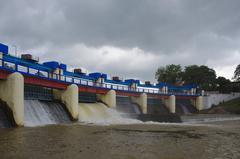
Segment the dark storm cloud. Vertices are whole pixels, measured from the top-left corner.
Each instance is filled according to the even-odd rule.
[[[99,1],[93,0],[43,0],[39,1],[27,0],[5,1],[1,0],[0,13],[0,33],[1,41],[18,45],[25,50],[42,50],[46,51],[44,58],[56,58],[65,62],[73,64],[70,56],[75,56],[80,59],[92,57],[91,59],[75,61],[79,64],[91,70],[105,70],[112,73],[118,72],[125,77],[131,75],[146,79],[152,79],[156,66],[174,63],[186,65],[191,64],[207,64],[217,69],[221,70],[225,67],[230,67],[234,68],[237,63],[236,57],[240,57],[240,14],[239,10],[240,6],[240,1],[234,0],[202,0],[198,1],[188,0],[161,0],[157,1],[151,0],[103,0]],[[109,46],[124,50],[131,53],[130,57],[124,56],[118,57],[111,49],[104,52],[98,52],[105,46]],[[96,65],[96,56],[100,58],[102,54],[102,66]],[[141,59],[144,55],[153,56],[144,63]],[[140,51],[132,52],[133,48],[138,48],[142,51]],[[105,60],[110,56],[114,63]],[[131,63],[128,58],[135,58],[135,62]],[[143,65],[143,62],[146,67],[139,69],[139,65]],[[135,73],[127,73],[126,68],[130,70]],[[229,77],[231,74],[220,72]],[[61,56],[55,54],[61,52]],[[120,59],[114,59],[115,56]]]

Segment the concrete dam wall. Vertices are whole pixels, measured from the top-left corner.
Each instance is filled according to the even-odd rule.
[[[31,55],[27,54],[23,54],[20,58],[9,54],[7,45],[0,44],[4,49],[0,50],[0,99],[6,103],[6,107],[1,107],[1,114],[2,125],[9,125],[5,120],[14,121],[12,125],[20,126],[29,125],[37,125],[57,123],[68,121],[65,114],[69,114],[71,120],[78,121],[81,107],[85,114],[90,110],[101,114],[102,110],[113,110],[128,114],[142,115],[141,116],[154,114],[179,114],[179,107],[175,99],[182,98],[194,100],[194,107],[198,110],[202,110],[202,97],[196,90],[197,86],[195,84],[180,86],[175,86],[162,82],[155,84],[147,81],[144,85],[140,80],[134,79],[122,79],[116,76],[111,78],[107,74],[98,72],[85,73],[80,69],[69,70],[66,64],[60,63],[56,61],[48,61],[41,63]],[[158,98],[163,103],[157,104],[149,103],[148,98]],[[185,105],[181,110],[185,113],[190,113]],[[92,113],[91,117],[94,118],[97,113]]]
[[[50,124],[64,124],[72,122],[70,121],[91,122],[119,122],[120,120],[128,122],[124,117],[130,117],[126,114],[130,114],[136,118],[145,121],[157,120],[158,121],[176,121],[169,118],[175,119],[171,114],[179,114],[194,113],[193,110],[201,108],[201,98],[197,98],[194,101],[194,106],[180,104],[174,95],[166,96],[163,98],[153,99],[148,97],[146,93],[139,93],[134,96],[129,96],[117,95],[116,90],[110,90],[106,93],[88,92],[80,91],[79,86],[75,84],[68,85],[65,89],[59,89],[48,87],[44,87],[40,85],[33,85],[24,83],[24,77],[19,73],[13,73],[8,76],[6,80],[0,80],[0,99],[5,102],[8,109],[1,107],[0,110],[1,118],[0,116],[1,127],[8,127],[16,125],[19,126],[36,126]]]

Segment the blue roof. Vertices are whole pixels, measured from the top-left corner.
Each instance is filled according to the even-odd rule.
[[[68,65],[64,64],[61,63],[59,67],[61,69],[65,71],[67,70],[67,66]]]
[[[130,84],[137,83],[135,84],[140,84],[140,80],[130,79],[126,79],[125,82]]]
[[[107,74],[105,74],[98,72],[94,72],[96,73],[90,73],[89,76],[95,78],[93,79],[97,79],[102,78],[107,79]]]
[[[105,83],[109,83],[123,85],[127,85],[128,87],[129,83],[120,81],[116,81],[107,79],[106,78]]]
[[[97,72],[98,73],[90,73],[89,76],[97,80],[98,79],[101,77],[101,73]]]
[[[59,62],[55,61],[50,61],[48,62],[44,62],[43,65],[47,66],[53,69],[55,69],[59,68],[59,64],[60,66]]]
[[[8,46],[1,43],[0,44],[0,52],[5,53],[3,54],[8,54]]]
[[[14,63],[19,65],[26,66],[33,68],[38,70],[45,71],[49,72],[53,70],[49,67],[45,66],[41,64],[30,62],[23,59],[18,58],[10,55],[4,55],[3,57],[3,61],[4,60],[8,62]]]
[[[68,76],[77,77],[82,79],[91,80],[95,80],[95,78],[89,76],[84,74],[77,74],[73,72],[64,71],[64,75]]]

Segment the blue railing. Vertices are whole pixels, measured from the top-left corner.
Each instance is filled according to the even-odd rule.
[[[4,59],[0,59],[0,69],[8,70],[9,71],[14,72],[18,72],[24,74],[24,75],[33,76],[40,78],[51,80],[58,81],[70,84],[75,84],[83,86],[93,87],[100,88],[117,90],[129,92],[143,93],[171,95],[190,95],[195,96],[199,94],[193,94],[178,92],[173,92],[165,93],[161,91],[161,89],[156,90],[156,89],[144,87],[145,88],[142,87],[134,89],[129,86],[119,84],[109,83],[100,83],[82,78],[65,75],[61,75],[54,73],[37,69],[34,67],[23,65],[18,63],[14,63],[10,60]]]

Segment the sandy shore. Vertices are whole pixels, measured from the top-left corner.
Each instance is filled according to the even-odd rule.
[[[223,121],[219,122],[205,123],[202,125],[188,125],[160,124],[162,125],[155,124],[151,125],[147,124],[123,125],[107,126],[81,125],[76,124],[72,125],[54,125],[41,127],[9,129],[0,129],[0,159],[12,158],[25,159],[31,158],[38,159],[48,158],[55,159],[95,158],[128,159],[161,159],[159,158],[168,159],[222,159],[228,158],[235,159],[240,159],[240,120],[235,120],[233,121]]]

